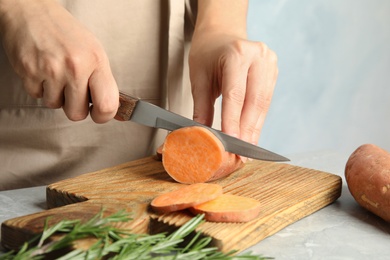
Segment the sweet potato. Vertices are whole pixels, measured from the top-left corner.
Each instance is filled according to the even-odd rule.
[[[213,222],[247,222],[252,220],[258,216],[260,212],[260,202],[256,200],[251,198],[228,194],[222,194],[222,195],[213,200],[200,204],[190,208],[190,211],[196,214],[205,214],[205,220]]]
[[[177,182],[189,184],[206,182],[218,179],[226,176],[243,166],[243,162],[239,156],[225,151],[224,147],[220,140],[209,130],[200,126],[192,126],[175,130],[168,134],[163,145],[162,156],[163,165],[167,173]]]
[[[162,154],[163,144],[159,146],[156,150],[156,155],[158,160],[161,161],[162,161]]]
[[[161,195],[157,197],[151,202],[151,206],[156,212],[161,213],[167,213],[171,212],[185,209],[208,201],[216,198],[222,194],[222,188],[219,184],[200,183],[195,184],[187,185],[183,187],[173,191]]]
[[[361,206],[380,217],[386,221],[390,222],[390,154],[381,148],[372,144],[366,144],[359,147],[352,153],[347,162],[345,169],[345,175],[349,190],[354,198]]]

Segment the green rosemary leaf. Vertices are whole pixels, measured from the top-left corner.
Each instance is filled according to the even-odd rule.
[[[185,248],[182,249],[182,252],[185,252],[190,249],[195,242],[198,241],[199,238],[201,234],[200,232],[196,232],[195,236],[191,239],[191,241],[187,244]],[[211,240],[211,238],[208,239],[210,240],[209,243]]]
[[[65,220],[58,223],[51,227],[48,227],[48,222],[50,218],[50,217],[45,220],[44,229],[44,230],[38,243],[38,247],[41,247],[45,241],[55,233],[58,232],[69,232],[73,226],[79,222],[80,221],[70,220]]]
[[[172,239],[173,240],[177,238],[178,237],[183,238],[181,237],[185,237],[195,230],[197,226],[204,222],[203,219],[204,215],[202,213],[201,215],[197,215],[197,216],[193,218],[182,226],[175,232],[168,236],[168,239]]]

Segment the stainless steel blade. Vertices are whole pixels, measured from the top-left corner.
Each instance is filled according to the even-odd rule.
[[[237,138],[230,136],[212,128],[208,127],[182,116],[161,108],[145,101],[139,100],[131,116],[130,120],[137,123],[152,127],[165,129],[171,131],[175,130],[182,127],[191,126],[202,126],[207,128],[215,134],[221,141],[227,151],[246,157],[256,159],[270,161],[290,161],[287,158],[252,144],[245,142]]]

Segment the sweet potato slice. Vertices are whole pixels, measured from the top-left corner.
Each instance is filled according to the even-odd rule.
[[[206,128],[199,126],[191,126],[174,130],[166,137],[162,152],[162,160],[164,168],[171,177],[178,182],[189,184],[206,182],[218,179],[226,176],[243,166],[243,162],[239,156],[225,151],[224,147],[220,140],[210,131]]]
[[[222,188],[219,184],[200,183],[195,184],[187,185],[174,191],[163,194],[157,197],[151,202],[151,206],[156,212],[161,213],[167,213],[171,212],[185,209],[208,201],[216,198],[222,194]]]
[[[200,204],[190,208],[190,211],[195,214],[205,214],[205,220],[212,222],[246,222],[250,221],[254,219],[259,215],[260,211],[260,202],[256,200],[251,198],[228,194],[222,194],[222,195],[213,200]]]

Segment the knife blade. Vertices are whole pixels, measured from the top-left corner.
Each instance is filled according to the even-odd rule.
[[[157,128],[161,128],[170,131],[172,131],[182,127],[193,126],[201,126],[206,128],[218,137],[224,146],[226,151],[246,157],[260,160],[273,161],[289,161],[289,159],[280,155],[244,141],[240,139],[236,138],[187,118],[164,109],[150,103],[121,92],[120,93],[120,106],[115,117],[118,121],[130,121],[147,126]]]

